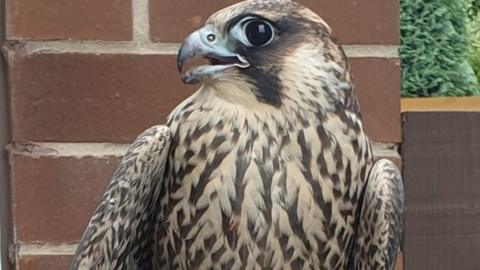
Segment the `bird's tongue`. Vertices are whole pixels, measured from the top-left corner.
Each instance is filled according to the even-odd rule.
[[[194,57],[186,62],[184,67],[183,68],[182,72],[182,76],[189,72],[201,66],[203,66],[210,65],[209,61],[206,59],[202,57]]]
[[[213,55],[207,55],[203,57],[211,64],[209,65],[227,65],[239,63],[238,58],[233,56],[229,57],[220,57]]]
[[[187,60],[186,63],[182,63],[182,68],[180,69],[182,73],[182,81],[187,84],[196,84],[201,82],[208,77],[213,78],[218,74],[225,70],[236,67],[239,68],[246,68],[250,66],[250,64],[243,57],[239,56],[231,56],[223,57],[212,54],[200,56],[195,56]]]
[[[188,72],[190,72],[197,68],[204,66],[230,65],[234,64],[238,61],[236,57],[228,57],[222,58],[214,56],[206,55],[208,56],[196,57],[195,57],[185,63],[185,67],[183,69],[183,75]]]
[[[230,64],[226,65],[203,65],[196,67],[195,67],[190,70],[189,70],[182,75],[182,81],[187,84],[195,84],[199,83],[208,77],[212,77],[216,75],[216,74],[229,68],[235,67],[235,64]]]
[[[195,57],[185,63],[185,66],[182,72],[182,79],[184,83],[191,84],[195,84],[201,82],[205,77],[213,75],[228,68],[235,67],[233,66],[242,65],[239,62],[237,57],[219,57],[211,55],[206,55],[208,56]]]

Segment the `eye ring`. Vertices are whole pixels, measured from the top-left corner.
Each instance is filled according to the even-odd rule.
[[[212,43],[216,40],[216,36],[213,34],[208,34],[207,36],[207,40]]]
[[[275,29],[271,23],[265,20],[255,18],[247,21],[243,25],[243,31],[245,38],[248,42],[250,46],[255,47],[261,47],[269,45],[274,39],[276,33]]]

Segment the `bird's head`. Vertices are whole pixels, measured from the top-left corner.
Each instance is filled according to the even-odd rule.
[[[221,90],[226,87],[214,87],[223,83],[247,86],[238,88],[245,90],[243,95],[251,95],[252,100],[277,107],[281,106],[284,99],[301,94],[298,89],[311,89],[311,93],[302,93],[306,95],[317,95],[323,90],[327,95],[334,96],[328,88],[349,87],[350,78],[344,54],[333,38],[330,27],[316,14],[302,5],[290,0],[247,0],[226,8],[212,15],[206,22],[205,26],[189,35],[179,51],[177,64],[184,83],[191,84],[202,83]],[[203,65],[186,68],[187,64],[198,58],[206,60]],[[234,87],[229,87],[231,92],[223,95],[239,96]],[[341,94],[337,98],[346,97]]]

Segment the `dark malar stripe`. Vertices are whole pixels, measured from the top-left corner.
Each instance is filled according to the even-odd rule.
[[[280,80],[278,77],[278,71],[267,71],[262,69],[258,69],[252,66],[251,68],[243,70],[244,74],[248,76],[254,86],[253,94],[254,94],[259,102],[266,103],[278,108],[282,105],[281,95],[281,89],[282,89]],[[256,57],[251,57],[246,60],[253,61],[260,58]]]

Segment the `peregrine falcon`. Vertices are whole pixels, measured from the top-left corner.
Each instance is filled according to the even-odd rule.
[[[403,202],[403,189],[399,171],[390,160],[374,160],[371,144],[363,129],[359,107],[345,54],[336,41],[329,26],[316,14],[298,3],[287,0],[247,0],[221,10],[210,17],[203,27],[187,37],[178,54],[178,68],[185,84],[202,84],[195,93],[176,107],[169,117],[166,126],[154,126],[138,137],[121,162],[83,237],[69,269],[393,269],[401,241]],[[203,59],[199,65],[193,59]]]

